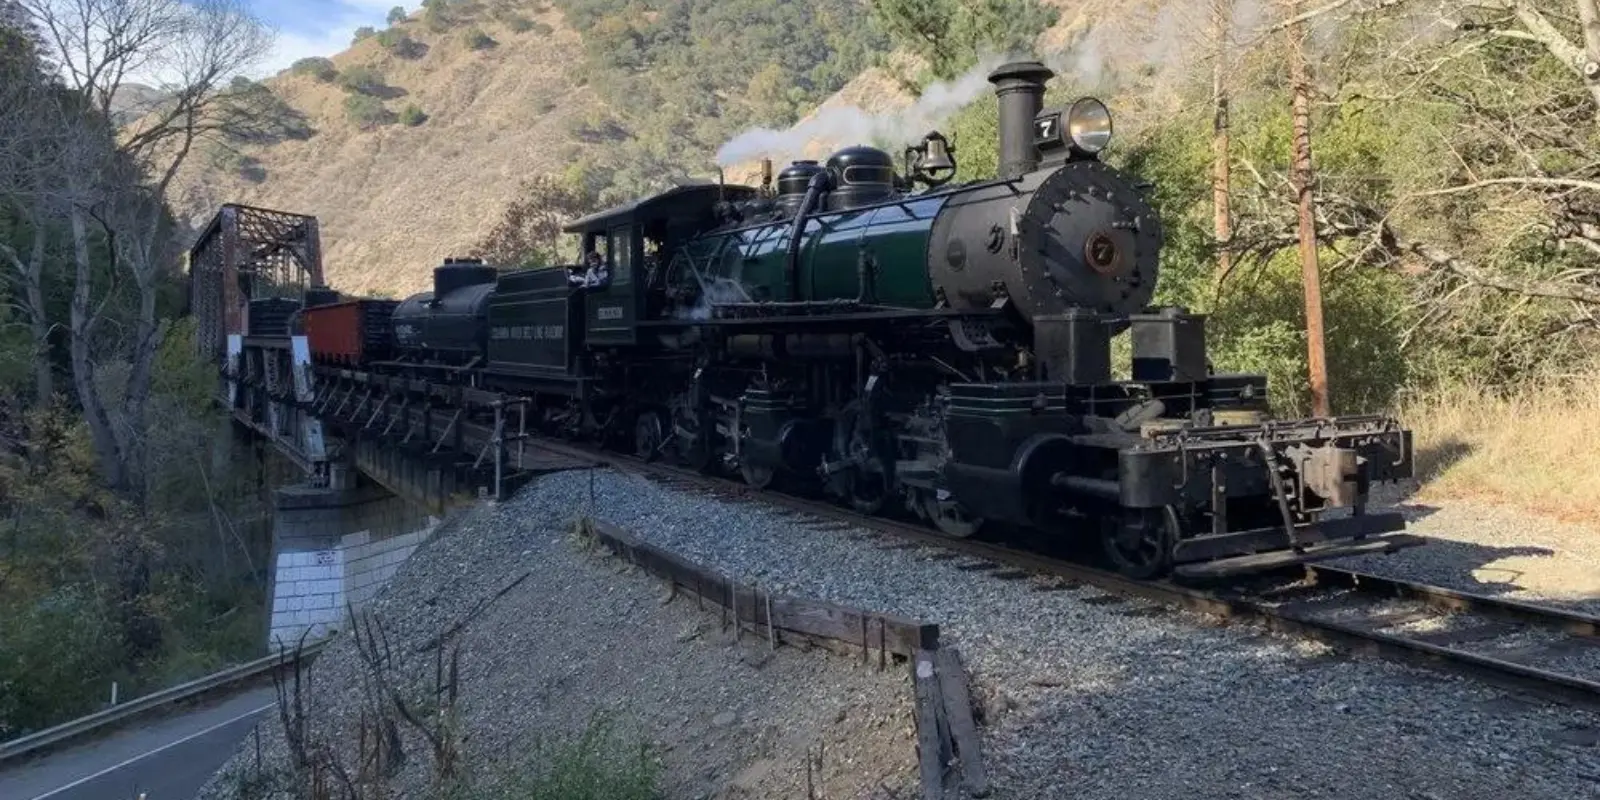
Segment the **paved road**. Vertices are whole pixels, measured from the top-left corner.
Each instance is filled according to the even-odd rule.
[[[144,725],[133,726],[102,739],[0,772],[0,800],[136,800],[142,792],[148,800],[192,800],[197,792],[275,704],[275,690],[268,685],[176,717],[157,720]]]

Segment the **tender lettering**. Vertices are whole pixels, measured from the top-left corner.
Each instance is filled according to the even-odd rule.
[[[491,339],[499,341],[504,340],[543,341],[559,341],[565,339],[565,328],[560,325],[527,325],[525,326],[496,326],[491,329]]]

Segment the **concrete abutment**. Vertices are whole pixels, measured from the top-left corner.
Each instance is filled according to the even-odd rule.
[[[345,626],[347,607],[359,611],[373,599],[415,549],[431,535],[440,519],[380,487],[332,488],[298,485],[278,489],[274,497],[272,609],[267,633],[268,647],[274,650],[320,639]]]

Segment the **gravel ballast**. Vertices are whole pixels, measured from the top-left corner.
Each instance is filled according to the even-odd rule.
[[[1370,556],[1330,561],[1332,565],[1470,592],[1483,593],[1600,615],[1600,527],[1558,521],[1516,510],[1467,500],[1434,501],[1413,499],[1410,487],[1389,487],[1373,493],[1376,501],[1407,516],[1408,532],[1430,537],[1429,544],[1386,556]]]
[[[462,763],[487,788],[524,769],[538,738],[580,733],[596,711],[613,716],[626,736],[655,744],[665,771],[662,786],[669,800],[806,797],[806,758],[821,753],[816,785],[829,798],[865,798],[880,785],[903,792],[914,785],[916,770],[909,670],[875,670],[823,650],[773,649],[764,637],[722,630],[717,616],[682,595],[671,601],[662,582],[615,559],[587,550],[571,535],[576,482],[569,476],[527,488],[513,501],[474,508],[444,525],[404,566],[371,607],[415,692],[432,691],[436,655],[426,645],[459,620],[468,619],[459,636]],[[346,732],[333,738],[348,748],[362,705],[361,662],[349,634],[340,634],[314,664],[309,705],[320,730]],[[407,761],[381,797],[430,798],[431,752],[416,733],[401,723]],[[245,747],[199,795],[206,800],[237,797],[237,774],[249,774],[255,750]],[[260,727],[270,763],[287,753],[276,716]],[[493,597],[475,617],[468,612]]]
[[[664,487],[643,478],[609,471],[577,472],[546,477],[507,505],[583,510],[741,581],[779,591],[938,623],[945,642],[960,647],[973,675],[996,798],[1142,800],[1220,798],[1347,798],[1415,800],[1600,797],[1600,716],[1521,698],[1467,679],[1368,658],[1355,658],[1241,625],[1219,626],[1199,616],[1105,595],[1092,587],[1051,585],[1037,579],[1009,580],[969,568],[933,548],[905,549],[897,540],[858,530],[809,526],[766,505],[732,502]]]

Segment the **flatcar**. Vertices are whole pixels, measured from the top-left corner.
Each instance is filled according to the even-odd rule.
[[[1098,545],[1115,568],[1133,577],[1219,578],[1336,556],[1393,550],[1418,543],[1398,514],[1367,512],[1370,485],[1412,475],[1411,434],[1394,419],[1374,415],[1270,421],[1266,376],[1217,373],[1208,362],[1204,316],[1152,306],[1165,234],[1142,181],[1100,160],[1114,132],[1109,110],[1093,97],[1044,110],[1049,68],[1025,60],[991,73],[1000,109],[998,178],[955,184],[955,149],[936,131],[895,158],[871,146],[845,147],[824,162],[796,161],[758,186],[688,184],[569,223],[597,280],[575,280],[576,267],[499,272],[479,262],[447,262],[435,272],[435,290],[407,298],[392,313],[394,360],[370,365],[527,396],[547,433],[600,439],[709,471],[727,471],[762,489],[782,484],[827,494],[865,513],[910,512],[953,537],[1021,528]],[[1114,379],[1111,340],[1121,334],[1131,339],[1131,380]]]

